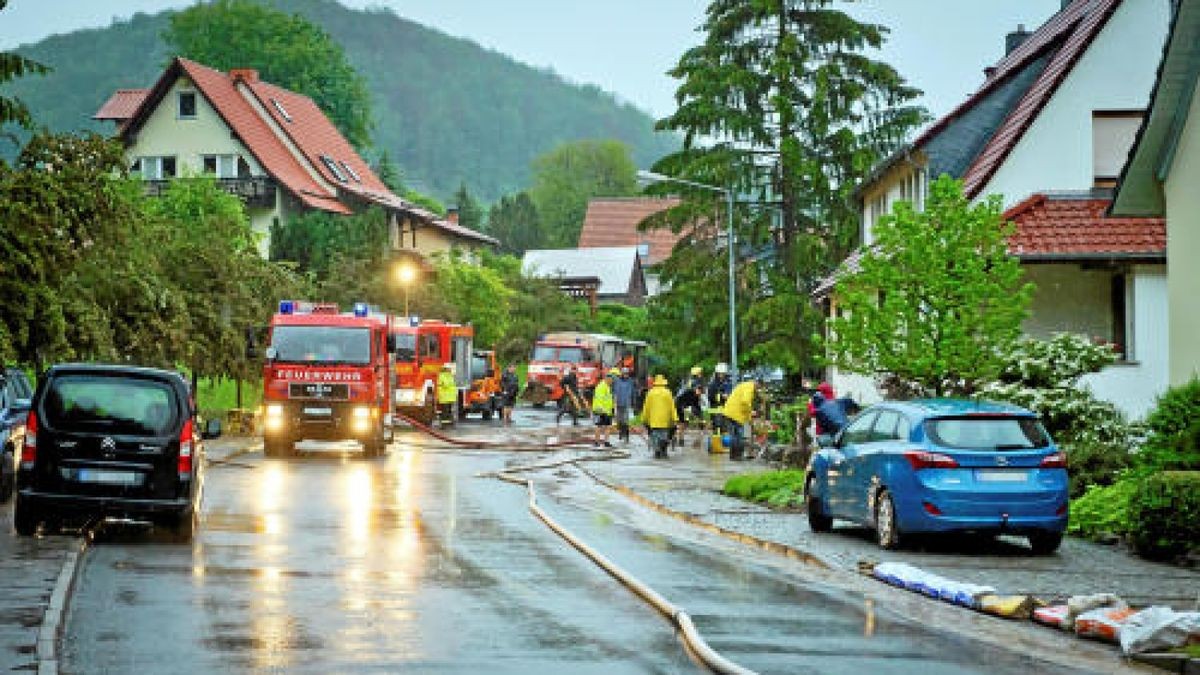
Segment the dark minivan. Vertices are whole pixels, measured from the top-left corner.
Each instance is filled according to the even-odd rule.
[[[91,522],[106,518],[126,519],[166,527],[179,542],[192,539],[202,491],[203,454],[196,413],[187,382],[176,372],[118,365],[70,364],[51,367],[42,377],[32,401],[23,442],[14,515],[15,528],[21,536],[34,534],[41,523],[47,531],[57,529],[64,521]],[[217,437],[220,425],[213,425],[208,436]]]

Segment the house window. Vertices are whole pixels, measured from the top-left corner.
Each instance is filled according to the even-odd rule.
[[[349,164],[344,161],[340,161],[340,165],[349,176],[351,176],[354,181],[358,183],[363,183],[360,177],[357,173]]]
[[[1122,169],[1128,157],[1144,115],[1144,110],[1092,111],[1094,187],[1103,188],[1115,187]]]
[[[320,159],[330,173],[340,182],[346,183],[348,181],[347,177],[332,158],[326,155],[320,155]]]
[[[178,119],[195,119],[197,106],[196,92],[192,91],[181,91],[177,93]]]
[[[278,100],[274,98],[269,98],[270,102],[278,113],[286,122],[291,123],[293,120],[288,112]]]
[[[176,177],[176,158],[172,156],[155,156],[153,157],[142,157],[132,161],[130,169],[131,173],[139,173],[143,180],[164,180]]]
[[[1126,275],[1118,273],[1113,275],[1111,282],[1111,307],[1112,329],[1111,341],[1120,359],[1128,361],[1133,359],[1133,352],[1130,345],[1132,334],[1129,324],[1129,320],[1131,316],[1128,285]]]
[[[218,178],[237,178],[241,173],[244,162],[239,155],[233,154],[227,155],[202,155],[203,172],[214,175]],[[246,168],[248,174],[248,165]]]

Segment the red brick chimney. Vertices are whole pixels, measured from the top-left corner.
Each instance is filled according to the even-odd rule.
[[[229,76],[235,82],[241,81],[249,84],[255,83],[259,80],[258,70],[245,68],[230,69]]]
[[[453,224],[457,225],[459,222],[459,213],[457,208],[448,208],[446,217],[447,221]]]

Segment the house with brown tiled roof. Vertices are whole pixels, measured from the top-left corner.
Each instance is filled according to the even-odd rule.
[[[421,257],[455,248],[469,250],[498,243],[492,238],[448,221],[393,194],[311,99],[261,80],[253,69],[237,69],[225,73],[183,58],[174,58],[151,88],[117,90],[93,117],[114,122],[129,159],[131,172],[141,176],[151,194],[161,191],[172,178],[193,173],[212,173],[224,188],[244,200],[254,230],[261,235],[260,246],[264,256],[269,249],[270,227],[312,209],[345,216],[373,206],[382,207],[388,214],[394,252]]]
[[[670,229],[660,228],[641,231],[640,224],[651,216],[679,205],[682,201],[676,197],[623,197],[619,198],[597,198],[590,200],[582,227],[578,247],[582,249],[619,247],[637,247],[641,264],[645,270],[647,293],[650,297],[658,293],[659,285],[656,267],[670,256],[676,244],[685,237],[685,233],[674,233]]]
[[[1113,345],[1120,352],[1120,363],[1084,379],[1085,385],[1135,418],[1145,415],[1166,383],[1166,240],[1162,219],[1109,219],[1104,213],[1149,101],[1161,46],[1167,33],[1169,5],[1161,0],[1064,0],[1059,11],[1035,31],[1020,28],[1006,37],[1004,57],[984,71],[982,85],[961,104],[921,132],[915,140],[879,164],[855,192],[861,208],[860,242],[869,247],[875,223],[901,200],[922,208],[930,181],[945,174],[962,180],[967,197],[977,200],[998,194],[1017,230],[1009,245],[1037,289],[1024,330],[1031,336],[1046,337],[1055,332],[1076,332]],[[873,376],[833,371],[829,373],[839,391],[869,402],[879,397]],[[853,272],[857,258],[853,255],[817,292],[829,312],[836,312],[836,278]]]

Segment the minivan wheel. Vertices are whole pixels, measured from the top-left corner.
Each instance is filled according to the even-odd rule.
[[[805,487],[806,507],[808,522],[811,530],[816,533],[825,533],[832,531],[833,518],[825,514],[825,511],[820,499],[813,492],[813,487],[814,479],[810,476]]]
[[[196,527],[197,514],[194,510],[190,510],[184,514],[179,514],[168,526],[171,540],[176,543],[190,543],[193,539]]]
[[[13,467],[14,451],[10,448],[0,455],[0,503],[4,503],[11,499],[14,493],[15,481],[15,471]]]
[[[31,536],[35,534],[41,517],[40,513],[34,510],[18,497],[14,507],[14,525],[18,534],[22,536]]]
[[[876,536],[878,545],[885,550],[894,550],[900,546],[901,535],[897,524],[894,503],[888,491],[883,489],[878,495],[876,509]]]
[[[1032,552],[1036,555],[1050,555],[1057,551],[1061,544],[1064,536],[1062,532],[1037,532],[1027,536]]]

